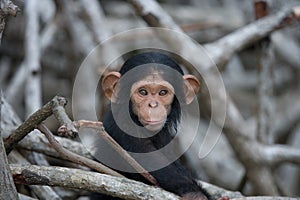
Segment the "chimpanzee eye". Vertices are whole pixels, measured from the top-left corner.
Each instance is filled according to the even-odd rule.
[[[169,92],[166,90],[161,90],[159,93],[160,96],[164,96]]]
[[[140,95],[141,94],[142,96],[146,96],[148,94],[147,90],[142,88],[143,89],[141,89],[138,91]]]

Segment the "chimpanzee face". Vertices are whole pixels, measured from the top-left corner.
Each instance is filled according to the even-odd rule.
[[[149,75],[143,79],[133,84],[131,88],[131,98],[133,112],[138,118],[140,122],[144,127],[150,131],[158,131],[162,129],[167,119],[167,117],[171,110],[171,106],[174,98],[174,88],[170,83],[163,79],[161,75],[157,71],[151,75]]]
[[[163,128],[170,112],[180,112],[171,107],[175,98],[182,97],[183,101],[187,104],[191,103],[199,89],[199,81],[193,75],[182,75],[176,72],[172,74],[172,69],[166,66],[154,67],[158,65],[151,64],[148,66],[141,66],[136,68],[139,73],[129,72],[125,73],[126,79],[118,72],[110,72],[103,78],[102,85],[106,96],[114,103],[120,104],[122,107],[125,106],[127,98],[131,103],[131,107],[130,112],[137,116],[138,120],[148,131],[157,132]],[[144,76],[139,76],[142,73],[143,67],[147,67],[148,71],[144,72]]]

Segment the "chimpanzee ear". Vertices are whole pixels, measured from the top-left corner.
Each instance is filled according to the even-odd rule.
[[[115,100],[116,94],[116,87],[119,80],[121,78],[121,74],[118,72],[110,72],[103,78],[102,83],[102,88],[104,91],[106,97],[112,102],[116,101]]]
[[[185,85],[184,89],[185,91],[185,95],[186,103],[189,104],[192,102],[196,94],[199,92],[200,88],[200,83],[196,77],[192,75],[184,75],[183,77],[184,81],[184,85]]]

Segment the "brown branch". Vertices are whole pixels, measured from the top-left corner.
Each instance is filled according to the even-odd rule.
[[[62,146],[60,144],[55,138],[51,132],[45,125],[41,123],[41,124],[38,125],[38,129],[46,136],[49,142],[56,151],[63,157],[72,162],[89,167],[99,172],[101,172],[107,174],[108,174],[119,177],[123,177],[122,175],[107,167],[103,165],[102,164],[92,160],[79,155],[72,152],[66,149]]]
[[[133,158],[129,155],[127,151],[126,151],[109,135],[104,129],[102,125],[102,122],[96,122],[84,120],[80,120],[76,122],[75,121],[75,126],[77,126],[78,130],[80,127],[84,127],[96,129],[99,134],[119,153],[133,168],[150,182],[154,185],[158,185],[158,184],[155,178],[147,171]]]
[[[58,106],[60,106],[60,101],[63,101],[64,97],[55,96],[53,99],[46,104],[40,109],[34,113],[24,122],[7,138],[4,140],[5,144],[6,152],[8,153],[14,148],[16,144],[20,141],[29,133],[39,124],[53,114],[53,109],[54,109]]]
[[[255,6],[255,15],[256,19],[259,19],[264,17],[268,15],[269,14],[269,10],[268,3],[266,0],[255,0],[254,4]]]
[[[69,188],[92,191],[114,196],[121,198],[128,199],[161,199],[178,200],[181,198],[177,196],[160,188],[147,185],[143,183],[132,180],[125,178],[115,177],[107,175],[100,174],[95,172],[90,172],[82,170],[59,167],[50,167],[30,165],[31,166],[23,166],[12,164],[10,166],[15,182],[20,184],[24,184],[31,185],[31,184],[40,185],[59,186]]]

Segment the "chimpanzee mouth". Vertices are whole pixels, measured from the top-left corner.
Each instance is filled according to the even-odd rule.
[[[145,124],[148,125],[157,125],[162,124],[166,121],[164,120],[160,120],[156,121],[146,121]]]
[[[151,120],[142,120],[142,124],[145,125],[158,125],[163,124],[167,121],[164,119],[159,119],[161,120],[157,119],[159,120],[149,119]]]

